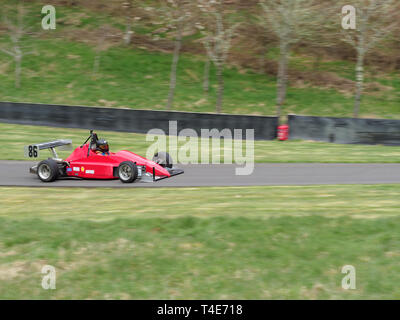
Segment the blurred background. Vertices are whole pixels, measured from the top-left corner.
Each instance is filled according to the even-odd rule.
[[[56,30],[42,30],[41,20],[45,15],[40,12],[46,1],[25,1],[1,0],[0,40],[0,100],[5,101],[100,106],[123,108],[209,112],[284,116],[290,113],[323,116],[378,118],[400,119],[400,70],[399,1],[384,1],[382,5],[372,6],[373,1],[355,0],[350,3],[357,8],[357,30],[343,30],[342,25],[342,8],[346,1],[234,1],[187,1],[59,0],[50,1],[56,9]]]

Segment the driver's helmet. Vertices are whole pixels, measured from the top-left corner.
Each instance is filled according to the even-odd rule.
[[[96,150],[101,151],[99,152],[105,153],[109,152],[109,146],[107,141],[102,139],[98,139],[100,140],[97,140],[96,145]]]

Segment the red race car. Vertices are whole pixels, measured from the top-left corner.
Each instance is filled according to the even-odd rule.
[[[38,158],[40,150],[49,149],[52,151],[53,157],[42,161],[30,168],[30,172],[37,175],[42,182],[51,182],[60,177],[71,177],[93,179],[119,179],[124,183],[131,183],[138,179],[144,182],[149,182],[156,181],[184,173],[182,169],[174,168],[169,154],[165,152],[160,152],[156,153],[151,161],[136,154],[125,150],[114,153],[109,151],[109,147],[107,141],[98,138],[97,134],[91,130],[90,135],[82,145],[76,148],[68,158],[64,160],[58,158],[55,148],[59,147],[60,149],[72,148],[72,140],[58,140],[50,142],[26,146],[25,149],[25,156],[32,158]]]

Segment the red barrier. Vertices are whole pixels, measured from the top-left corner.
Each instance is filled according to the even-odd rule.
[[[289,126],[287,124],[283,124],[285,125],[278,126],[278,140],[283,141],[284,141],[288,140],[289,136]]]

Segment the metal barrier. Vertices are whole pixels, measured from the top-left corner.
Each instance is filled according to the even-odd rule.
[[[158,128],[164,130],[168,135],[169,127],[169,121],[177,121],[177,131],[187,128],[194,129],[199,136],[201,133],[201,129],[216,129],[221,130],[226,128],[231,130],[236,129],[254,129],[255,139],[260,140],[271,140],[276,138],[276,130],[279,120],[275,117],[202,113],[165,111],[138,110],[111,108],[70,106],[22,103],[0,102],[0,122],[73,128],[105,130],[128,132],[145,133],[152,129]]]
[[[400,120],[368,119],[321,117],[289,115],[290,139],[295,139],[310,140],[348,144],[371,144],[394,145],[400,145]]]

